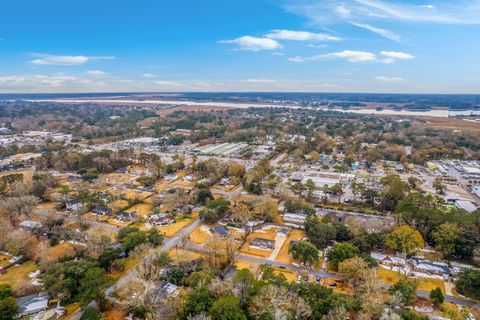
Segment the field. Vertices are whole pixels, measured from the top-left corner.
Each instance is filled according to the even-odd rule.
[[[153,208],[151,204],[145,203],[139,203],[141,204],[137,204],[125,210],[127,212],[135,212],[140,216],[145,216],[149,215],[153,213]]]
[[[61,258],[65,256],[74,257],[75,255],[75,251],[72,245],[67,242],[62,243],[48,249],[48,256],[52,258],[56,261]]]
[[[377,268],[377,278],[385,284],[392,285],[393,285],[399,281],[400,279],[404,279],[405,277],[397,272],[392,270],[388,270],[381,267]]]
[[[188,261],[200,258],[203,256],[199,253],[183,249],[178,249],[174,248],[168,252],[168,255],[175,263]]]
[[[115,279],[117,279],[119,278],[125,274],[130,270],[136,266],[142,261],[140,258],[128,257],[124,259],[124,271],[120,272],[114,272],[110,275]]]
[[[189,238],[193,243],[197,244],[201,244],[205,243],[208,239],[212,238],[212,237],[211,233],[207,230],[211,227],[204,225],[200,225],[190,234]]]
[[[288,270],[284,270],[277,268],[273,268],[275,269],[274,272],[277,275],[284,275],[288,282],[296,282],[297,280],[298,273],[294,271]]]
[[[275,260],[282,263],[291,264],[293,261],[289,253],[290,243],[293,239],[293,241],[297,241],[302,239],[306,237],[304,231],[300,230],[291,230],[291,231],[288,237],[284,243],[280,251]]]
[[[251,271],[254,274],[256,274],[258,270],[259,266],[257,263],[255,263],[243,260],[238,260],[235,262],[235,266],[237,270],[247,269]]]
[[[178,232],[189,225],[195,221],[198,216],[198,212],[193,214],[191,219],[187,218],[178,219],[177,222],[174,223],[170,225],[162,226],[157,226],[155,227],[156,229],[167,237],[171,237],[175,236]]]
[[[417,278],[417,290],[420,290],[429,292],[437,287],[439,287],[445,295],[445,287],[444,282],[442,279],[432,278]]]
[[[9,269],[6,274],[0,276],[0,284],[4,284],[6,283],[11,285],[15,290],[22,282],[26,281],[30,281],[28,274],[37,270],[37,267],[33,261],[28,261],[18,266],[14,266]]]

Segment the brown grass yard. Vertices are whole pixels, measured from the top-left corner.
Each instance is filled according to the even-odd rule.
[[[13,266],[9,268],[6,274],[0,276],[0,284],[10,284],[15,291],[21,283],[26,281],[30,281],[28,274],[37,270],[36,264],[32,261],[28,261],[18,266]]]

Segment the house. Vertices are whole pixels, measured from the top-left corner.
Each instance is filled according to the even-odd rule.
[[[115,215],[115,220],[123,222],[129,222],[134,220],[136,216],[136,212],[120,212]]]
[[[262,248],[260,249],[268,249],[273,250],[275,247],[275,240],[267,239],[258,237],[254,237],[250,242],[250,246]]]
[[[217,234],[221,236],[222,237],[228,237],[230,235],[230,231],[224,226],[216,226],[210,229],[210,230],[213,234]]]
[[[158,213],[149,217],[149,223],[152,225],[166,225],[171,224],[175,222],[174,217],[173,215],[164,213]]]
[[[22,221],[19,225],[24,231],[32,232],[34,230],[38,229],[42,227],[42,223],[36,221],[28,220],[24,220],[26,221]]]
[[[447,277],[451,274],[450,270],[447,263],[443,262],[435,262],[427,260],[424,260],[418,257],[413,257],[411,260],[414,272],[423,273],[429,275]]]
[[[370,254],[373,259],[377,261],[377,263],[383,266],[394,267],[398,267],[402,268],[402,267],[406,266],[407,261],[405,259],[398,257],[384,254],[377,252],[371,252],[371,254]]]
[[[95,206],[97,207],[93,208],[92,212],[96,214],[107,215],[109,215],[113,212],[108,207],[102,206]]]
[[[43,292],[44,293],[40,293],[18,298],[16,300],[18,307],[17,313],[15,317],[16,318],[27,316],[31,316],[42,312],[48,309],[49,297],[47,293]]]
[[[305,214],[297,213],[286,213],[283,215],[284,223],[285,225],[304,229],[304,224],[307,216]]]

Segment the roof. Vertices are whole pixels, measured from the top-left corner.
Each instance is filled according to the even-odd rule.
[[[455,202],[455,206],[460,209],[463,209],[470,213],[474,212],[477,208],[476,207],[471,201],[467,200],[458,200],[456,201]]]
[[[384,254],[377,252],[371,252],[371,254],[370,254],[372,258],[378,261],[383,261],[388,260],[396,264],[402,264],[402,265],[406,263],[406,260],[400,257],[392,256]]]
[[[434,262],[426,260],[421,259],[416,257],[415,256],[412,260],[415,266],[415,268],[419,269],[428,270],[433,272],[437,272],[449,274],[450,272],[449,268],[447,263],[441,262]]]
[[[23,297],[17,298],[16,300],[18,307],[17,315],[25,315],[37,312],[48,308],[49,295],[43,293],[35,294]]]
[[[228,229],[224,226],[216,226],[210,229],[214,233],[216,233],[222,236],[228,236],[230,233]]]

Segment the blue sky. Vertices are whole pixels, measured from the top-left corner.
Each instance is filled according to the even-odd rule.
[[[451,0],[447,1],[329,0],[186,0],[164,1],[84,0],[80,1],[50,0],[17,0],[2,2],[0,13],[0,92],[84,92],[107,91],[292,91],[326,92],[401,92],[480,93],[480,1]]]

